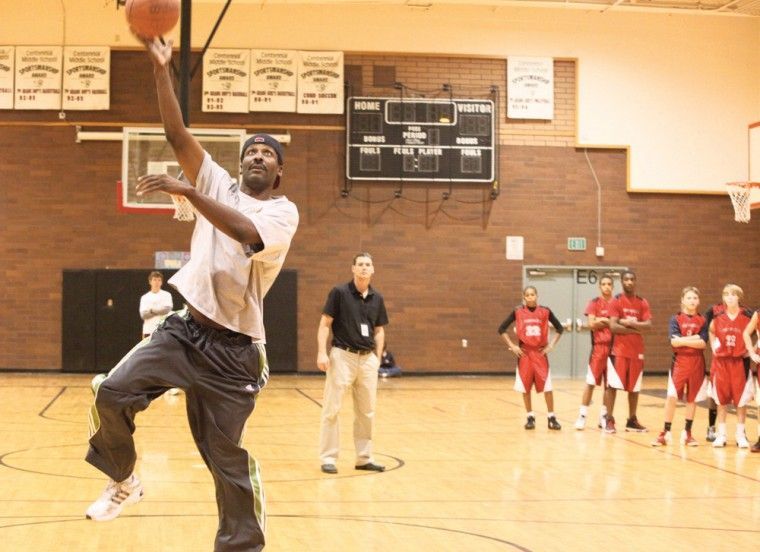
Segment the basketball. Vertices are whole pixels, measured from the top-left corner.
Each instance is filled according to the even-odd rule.
[[[172,29],[177,23],[180,13],[180,0],[126,0],[126,18],[133,32],[143,37],[150,38],[163,35]]]

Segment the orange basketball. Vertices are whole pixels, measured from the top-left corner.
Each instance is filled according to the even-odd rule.
[[[144,37],[151,38],[165,34],[176,25],[180,14],[180,0],[126,0],[126,18],[134,33]]]

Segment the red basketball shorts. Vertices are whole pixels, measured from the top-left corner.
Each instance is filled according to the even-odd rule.
[[[587,385],[601,385],[604,380],[606,383],[606,376],[611,349],[611,343],[594,343],[590,355],[586,378]]]
[[[704,381],[705,365],[704,357],[701,355],[676,355],[669,373],[667,393],[667,396],[674,396],[689,403],[695,402],[698,393]]]
[[[731,403],[738,407],[742,407],[752,400],[754,390],[751,376],[749,370],[749,363],[742,358],[736,357],[713,357],[711,368],[711,382],[712,386],[711,395],[718,405],[727,405]]]
[[[630,358],[617,356],[609,358],[613,361],[608,364],[607,381],[609,387],[624,390],[630,392],[640,392],[643,370],[643,355],[639,358]]]
[[[537,349],[530,349],[522,348],[523,354],[518,360],[517,372],[515,380],[515,390],[524,393],[529,392],[534,384],[537,392],[547,392],[552,390],[548,359],[546,355],[542,353]]]

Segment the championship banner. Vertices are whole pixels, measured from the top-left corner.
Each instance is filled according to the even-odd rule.
[[[252,50],[252,66],[250,86],[250,111],[292,112],[296,112],[297,70],[298,59],[297,52],[282,50]]]
[[[318,52],[298,51],[300,60],[298,70],[298,97],[297,112],[302,113],[342,114],[344,110],[344,77],[343,52]]]
[[[62,82],[61,72],[62,66],[62,46],[16,46],[15,96],[14,109],[45,110],[49,109],[56,110],[61,110]]]
[[[64,110],[108,110],[110,106],[110,48],[106,46],[100,47],[76,47],[66,46],[63,52],[63,99],[62,106]]]
[[[14,101],[13,90],[15,58],[14,46],[0,46],[0,109],[12,109]]]
[[[529,119],[550,120],[554,119],[554,99],[553,58],[525,57],[509,57],[507,61],[507,117],[511,119]]]
[[[203,88],[202,111],[209,112],[248,113],[248,98],[250,59],[250,51],[243,49],[208,49],[203,58]]]

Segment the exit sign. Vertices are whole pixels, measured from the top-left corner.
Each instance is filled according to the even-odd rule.
[[[569,237],[567,240],[567,247],[569,251],[586,251],[587,247],[586,237]]]

